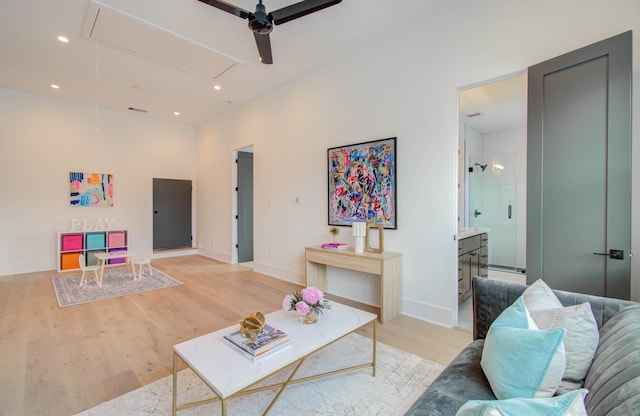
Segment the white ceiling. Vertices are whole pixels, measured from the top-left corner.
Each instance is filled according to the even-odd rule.
[[[459,116],[461,123],[469,125],[477,131],[484,134],[526,126],[527,116],[527,80],[526,73],[490,82],[460,91],[459,98]]]
[[[339,4],[274,28],[271,37],[274,65],[265,65],[258,62],[255,42],[246,21],[195,0],[17,0],[1,0],[0,5],[0,86],[97,106],[126,111],[130,107],[147,110],[143,116],[183,122],[196,125],[267,92],[367,43],[381,41],[391,33],[417,21],[425,14],[449,0],[344,0]],[[122,43],[131,40],[127,47],[115,47],[82,35],[86,20],[96,7],[101,7],[136,24],[116,22],[111,35]],[[206,64],[207,57],[234,64],[222,74],[209,71],[211,77],[176,66],[175,62],[184,61],[186,43],[197,52],[201,63]],[[137,44],[155,45],[155,53],[163,55],[162,59],[150,59],[145,51],[131,50]],[[274,10],[295,3],[299,0],[264,0],[267,10]],[[233,4],[251,11],[255,9],[256,0],[228,0]],[[71,41],[64,45],[55,39],[62,33]],[[219,91],[213,91],[214,82],[223,88]],[[49,86],[55,83],[61,87],[56,91]]]

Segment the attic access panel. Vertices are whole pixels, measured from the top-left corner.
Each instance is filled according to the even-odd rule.
[[[241,61],[190,39],[135,16],[95,1],[90,1],[81,34],[83,38],[96,41],[112,48],[186,72],[208,80],[215,79],[232,68]]]

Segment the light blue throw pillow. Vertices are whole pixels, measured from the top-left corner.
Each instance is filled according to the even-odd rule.
[[[584,403],[584,397],[587,393],[587,389],[578,389],[563,395],[548,398],[530,399],[517,398],[505,400],[470,400],[457,411],[456,416],[567,416],[586,416],[587,414]]]
[[[562,342],[566,332],[565,328],[560,328],[544,330],[533,330],[517,328],[505,328],[499,327],[490,329],[484,344],[481,365],[494,393],[498,399],[546,397],[552,397],[559,385],[564,373],[566,359]]]
[[[494,321],[491,326],[492,328],[499,327],[505,327],[527,329],[538,329],[529,313],[523,298],[519,297],[516,301],[502,312]]]
[[[499,315],[489,329],[483,349],[481,366],[497,399],[550,397],[554,395],[565,371],[566,357],[563,342],[566,330],[561,328],[538,330],[528,312],[522,296]]]

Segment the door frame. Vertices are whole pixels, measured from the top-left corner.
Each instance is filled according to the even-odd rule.
[[[456,177],[456,217],[458,220],[456,223],[456,234],[454,235],[455,249],[455,263],[454,270],[458,270],[458,247],[457,230],[461,227],[465,227],[465,223],[469,223],[466,214],[468,210],[469,196],[467,192],[467,182],[468,174],[465,170],[466,147],[462,136],[466,136],[464,129],[464,124],[460,116],[460,96],[462,91],[472,89],[518,76],[527,75],[527,68],[519,70],[497,76],[456,88],[456,141],[457,155],[455,163]],[[452,287],[451,291],[453,302],[452,315],[453,327],[458,326],[459,316],[458,287],[458,276],[456,272],[451,281]],[[464,205],[460,206],[460,198],[462,194],[464,197]]]

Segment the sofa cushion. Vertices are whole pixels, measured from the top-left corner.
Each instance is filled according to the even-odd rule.
[[[468,345],[445,369],[434,381],[431,385],[418,399],[407,412],[406,415],[415,416],[453,416],[459,408],[470,399],[489,400],[496,398],[480,366],[480,361],[485,340],[476,340]]]
[[[599,339],[599,331],[589,303],[585,302],[579,305],[570,306],[565,308],[558,308],[536,311],[532,311],[531,315],[539,329],[564,328],[568,331],[563,341],[566,353],[566,364],[565,373],[559,391],[564,392],[581,386],[594,358]]]
[[[588,414],[592,416],[608,416],[637,414],[640,407],[640,304],[626,307],[609,319],[600,330],[600,341],[593,362],[585,380],[585,388],[589,389],[590,393],[587,397],[586,404]]]
[[[566,331],[563,327],[539,331],[530,318],[522,296],[520,297],[496,319],[488,332],[481,360],[481,366],[497,399],[547,397],[552,397],[556,391],[565,371],[565,350],[562,342]]]
[[[530,399],[517,398],[504,400],[481,401],[479,400],[472,400],[463,405],[456,414],[456,416],[512,416],[533,415],[556,416],[585,416],[587,415],[584,403],[584,397],[587,393],[587,389],[580,389],[563,395],[546,398]]]

